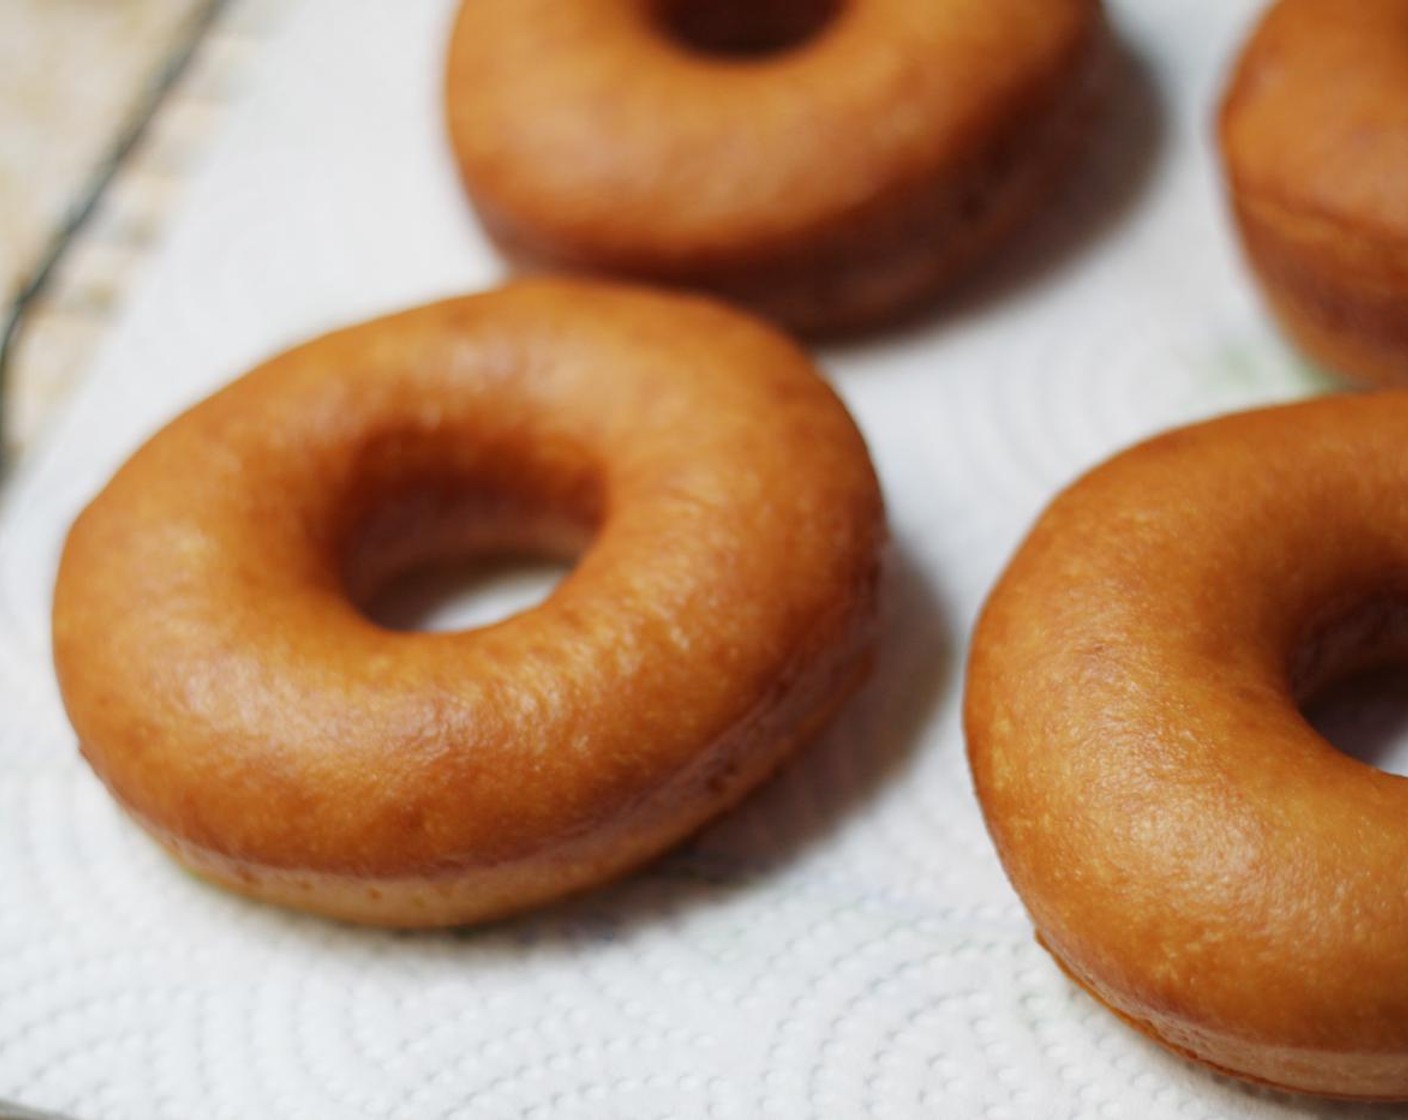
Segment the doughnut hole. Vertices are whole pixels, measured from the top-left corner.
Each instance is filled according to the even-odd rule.
[[[570,559],[523,552],[504,552],[452,560],[440,560],[418,565],[396,573],[381,584],[359,608],[368,619],[386,629],[400,631],[445,632],[462,631],[491,625],[529,610],[545,601],[573,564]]]
[[[418,440],[399,436],[382,441],[364,453],[352,478],[353,510],[331,536],[348,596],[367,619],[389,630],[448,631],[474,629],[504,620],[542,603],[590,545],[601,521],[602,483],[596,468],[581,455],[557,453],[541,461],[497,452],[465,455],[465,449],[441,447],[434,437]]]
[[[722,58],[756,59],[785,54],[802,47],[820,35],[839,15],[846,0],[656,0],[655,19],[664,34],[674,43],[692,53]]]
[[[1408,777],[1408,600],[1377,598],[1336,613],[1313,629],[1292,659],[1291,678],[1298,704],[1307,721],[1336,749],[1382,771]]]

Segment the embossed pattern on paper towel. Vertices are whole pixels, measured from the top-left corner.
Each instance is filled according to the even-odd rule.
[[[187,879],[123,819],[78,759],[47,670],[46,602],[63,531],[76,510],[122,457],[166,416],[266,353],[337,323],[495,280],[498,271],[464,208],[439,131],[438,64],[453,0],[307,0],[296,9],[79,401],[8,495],[0,535],[0,1094],[96,1120],[491,1117],[1139,1117],[1143,1120],[1372,1114],[1246,1089],[1184,1065],[1133,1034],[1069,985],[1039,949],[991,851],[969,788],[958,718],[964,637],[984,592],[1034,513],[1060,484],[1119,445],[1187,418],[1319,388],[1264,324],[1226,228],[1208,143],[1209,114],[1222,65],[1256,6],[1251,0],[1126,0],[1115,12],[1129,50],[1108,136],[1085,172],[1015,251],[931,322],[823,357],[870,439],[886,488],[896,537],[886,650],[863,697],[771,786],[684,849],[617,887],[477,933],[405,936],[355,930],[251,905]]]

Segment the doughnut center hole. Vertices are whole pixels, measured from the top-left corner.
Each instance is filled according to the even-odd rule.
[[[669,39],[692,53],[721,59],[757,60],[785,54],[800,48],[819,36],[839,15],[845,0],[657,0],[656,21]]]
[[[1395,664],[1368,669],[1331,683],[1301,706],[1306,718],[1316,730],[1338,750],[1382,771],[1408,777],[1408,666]]]
[[[402,442],[372,457],[357,487],[357,509],[344,525],[340,550],[342,584],[349,599],[370,622],[393,631],[447,632],[483,628],[530,610],[547,600],[593,543],[601,521],[602,497],[593,471],[572,463],[556,476],[529,461],[514,461],[507,452],[486,457],[489,464],[437,474],[413,457],[420,444]],[[427,442],[431,467],[449,453]]]
[[[1408,604],[1393,598],[1373,600],[1335,615],[1328,624],[1317,627],[1297,651],[1291,667],[1292,684],[1303,715],[1316,731],[1339,751],[1379,770],[1408,777]]]
[[[563,558],[515,552],[435,560],[405,568],[391,575],[364,599],[360,609],[373,622],[389,630],[408,632],[454,632],[489,626],[536,607],[549,597],[559,582],[572,570],[572,562]]]

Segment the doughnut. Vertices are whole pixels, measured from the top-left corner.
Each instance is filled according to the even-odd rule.
[[[1310,727],[1301,707],[1336,678],[1408,657],[1408,472],[1408,393],[1339,396],[1234,415],[1166,434],[1114,457],[1056,497],[1017,552],[986,603],[972,639],[963,716],[976,791],[998,855],[1044,946],[1073,980],[1128,1023],[1177,1053],[1237,1077],[1299,1092],[1364,1099],[1408,1098],[1408,891],[1408,781],[1342,754]]]
[[[412,310],[332,333],[274,358],[174,420],[127,460],[69,530],[52,605],[54,658],[63,701],[86,759],[123,809],[190,870],[251,897],[356,922],[405,927],[465,924],[503,916],[613,878],[660,853],[736,802],[827,722],[869,667],[884,528],[881,498],[866,446],[844,407],[795,344],[752,318],[706,300],[581,281],[536,280]],[[575,558],[575,565],[542,604],[493,625],[451,633],[396,632],[369,622],[362,609],[389,577],[430,561],[509,550]]]
[[[1236,69],[1221,109],[1220,138],[1233,209],[1250,262],[1272,312],[1290,339],[1315,361],[1347,377],[1373,384],[1408,384],[1408,0],[1280,0],[1252,35]]]
[[[487,232],[513,266],[526,272],[582,272],[712,292],[810,336],[859,331],[916,310],[965,272],[1046,198],[1088,128],[1106,36],[1098,0],[521,0],[465,0],[452,31],[446,78],[447,131],[467,193]]]

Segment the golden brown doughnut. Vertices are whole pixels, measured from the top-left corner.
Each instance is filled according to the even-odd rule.
[[[990,596],[973,638],[965,704],[966,733],[977,792],[999,855],[1044,944],[1070,976],[1127,1021],[1174,1051],[1240,1077],[1296,1091],[1368,1099],[1408,1098],[1408,781],[1338,752],[1306,722],[1299,705],[1337,676],[1408,656],[1408,393],[1330,398],[1231,416],[1163,435],[1115,457],[1061,494],[1041,517]]]
[[[425,307],[330,334],[273,359],[174,421],[128,460],[70,530],[54,601],[54,655],[64,701],[86,757],[123,807],[189,868],[250,896],[355,921],[402,926],[468,923],[505,914],[618,875],[672,845],[737,800],[824,723],[864,673],[872,640],[883,507],[865,445],[844,407],[794,344],[751,318],[707,301],[588,283],[539,281]],[[438,556],[505,547],[559,551],[577,562],[544,604],[486,628],[454,633],[396,633],[370,623],[357,607],[390,572]]]
[[[1312,358],[1345,375],[1375,383],[1408,383],[1408,0],[1284,0],[1274,5],[1245,48],[1221,110],[1221,142],[1234,210],[1251,263],[1282,329]]]
[[[532,0],[466,0],[460,11],[449,51],[446,95],[450,136],[466,188],[487,230],[514,264],[530,271],[584,271],[712,291],[806,333],[853,331],[912,310],[963,272],[1045,198],[1086,126],[1104,28],[1099,0]]]

